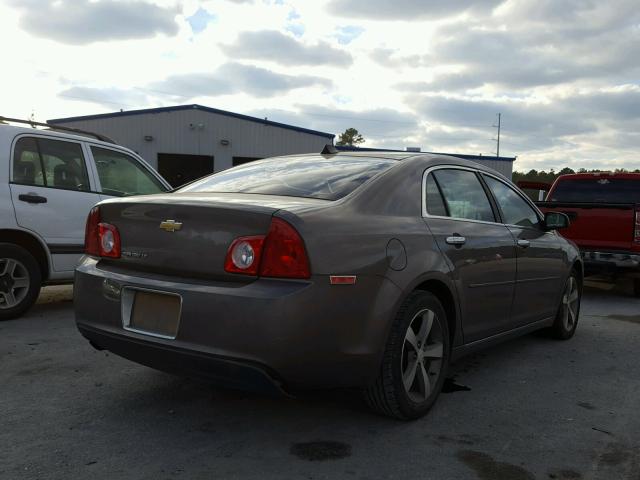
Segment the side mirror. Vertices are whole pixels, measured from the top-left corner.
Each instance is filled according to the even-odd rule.
[[[558,212],[546,212],[545,215],[545,225],[547,230],[557,230],[569,227],[570,223],[569,217],[566,214]]]

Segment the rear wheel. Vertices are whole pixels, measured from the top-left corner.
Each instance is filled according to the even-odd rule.
[[[553,325],[550,330],[553,337],[563,340],[571,338],[574,334],[577,327],[579,315],[581,298],[581,285],[575,272],[572,272],[566,282],[560,305]]]
[[[7,320],[21,316],[37,299],[41,286],[41,273],[36,260],[28,251],[21,247],[13,244],[0,243],[0,320]]]
[[[434,403],[442,388],[450,356],[450,346],[448,326],[445,312],[439,300],[431,293],[419,291],[413,293],[405,300],[394,321],[386,346],[380,372],[376,382],[365,393],[365,398],[370,407],[376,412],[396,418],[405,420],[418,418],[426,414]]]

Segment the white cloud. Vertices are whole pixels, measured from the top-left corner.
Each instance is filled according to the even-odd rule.
[[[345,51],[331,46],[326,42],[319,42],[315,44],[306,44],[299,40],[274,30],[251,31],[242,32],[232,44],[222,46],[224,51],[231,58],[273,61],[279,64],[288,66],[305,65],[329,65],[348,66],[353,63],[351,55]]]
[[[489,10],[500,4],[502,0],[451,0],[447,1],[437,0],[397,0],[392,2],[387,0],[332,0],[328,6],[329,10],[338,16],[373,19],[382,21],[395,20],[415,21],[429,19],[438,19],[449,16],[460,14],[471,10],[480,12]]]
[[[84,45],[98,41],[147,38],[159,33],[172,36],[177,33],[178,27],[174,19],[179,12],[177,8],[164,8],[142,1],[121,2],[113,0],[103,0],[96,2],[85,0],[62,0],[53,2],[45,0],[11,0],[10,4],[16,7],[20,13],[20,26],[32,35],[74,45]]]
[[[26,117],[33,111],[39,119],[189,103],[197,103],[337,133],[350,126],[361,130],[368,145],[390,148],[417,146],[430,150],[490,154],[495,150],[493,122],[498,111],[503,114],[502,154],[518,156],[517,168],[637,166],[640,97],[638,53],[640,49],[640,11],[635,0],[617,0],[615,4],[590,0],[500,0],[440,2],[417,0],[386,2],[379,0],[182,0],[80,0],[71,6],[71,0],[0,0],[0,29],[4,35],[3,62],[7,67],[1,81],[0,100],[4,115]]]

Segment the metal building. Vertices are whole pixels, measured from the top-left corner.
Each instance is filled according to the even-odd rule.
[[[161,173],[172,185],[177,186],[199,177],[260,158],[297,153],[320,152],[325,145],[333,143],[334,134],[326,133],[194,104],[189,105],[137,110],[48,120],[48,123],[83,129],[106,135],[118,143],[135,151]]]

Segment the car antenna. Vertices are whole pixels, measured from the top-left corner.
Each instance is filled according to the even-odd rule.
[[[326,144],[322,151],[321,152],[322,155],[334,155],[339,153],[335,146],[331,144]]]

